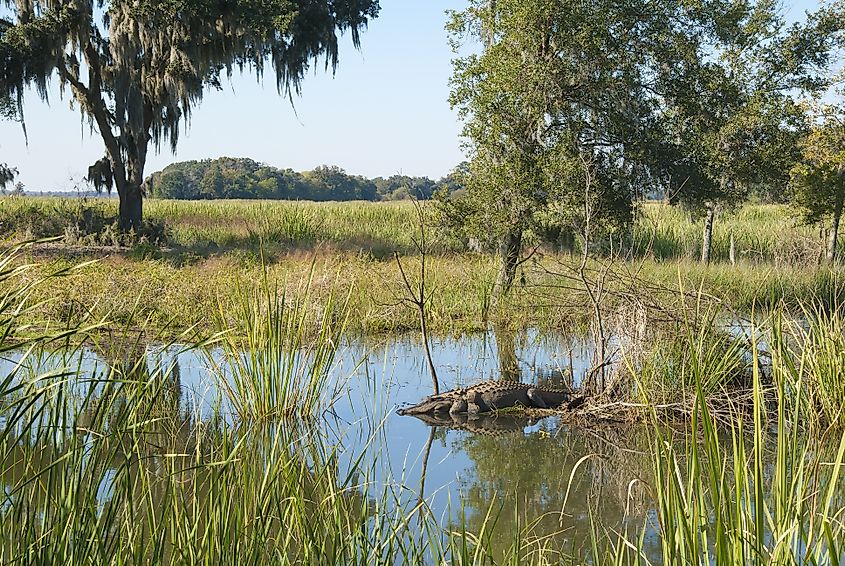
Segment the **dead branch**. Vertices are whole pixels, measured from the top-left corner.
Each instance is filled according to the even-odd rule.
[[[420,257],[420,278],[416,290],[411,283],[402,264],[399,253],[394,250],[394,257],[397,263],[407,295],[400,300],[404,303],[413,305],[418,311],[425,355],[429,371],[433,384],[434,394],[439,394],[439,384],[430,349],[427,328],[426,305],[433,295],[433,290],[426,292],[426,267],[427,247],[424,215],[420,204],[416,199],[412,199],[418,217],[419,239],[412,238]]]

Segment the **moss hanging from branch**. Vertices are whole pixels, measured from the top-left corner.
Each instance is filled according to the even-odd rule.
[[[324,60],[325,68],[334,70],[338,62],[338,35],[349,30],[357,47],[360,32],[379,11],[378,0],[241,0],[227,4],[210,0],[66,0],[0,0],[13,15],[13,19],[0,19],[0,96],[16,100],[22,116],[22,93],[27,86],[34,86],[42,100],[47,100],[47,82],[57,75],[62,89],[70,89],[81,110],[104,139],[108,168],[98,162],[91,174],[101,186],[108,187],[103,173],[109,173],[121,199],[121,224],[127,228],[140,228],[141,201],[123,206],[125,199],[138,199],[150,141],[158,151],[163,142],[175,151],[182,125],[208,88],[220,89],[222,77],[230,78],[234,71],[252,70],[260,79],[268,63],[275,73],[278,91],[290,97],[299,93],[301,82],[311,65]]]

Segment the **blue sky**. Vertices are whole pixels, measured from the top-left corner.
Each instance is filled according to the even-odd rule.
[[[276,92],[274,76],[267,76],[261,86],[252,75],[237,77],[220,92],[209,91],[192,115],[188,130],[182,134],[175,157],[165,146],[158,155],[150,154],[145,173],[151,173],[174,161],[222,156],[249,157],[278,167],[305,170],[324,164],[339,165],[349,172],[374,177],[398,173],[441,177],[463,159],[460,147],[460,126],[447,101],[452,56],[445,34],[446,10],[463,7],[466,3],[444,0],[381,0],[381,14],[362,35],[361,51],[354,50],[348,37],[342,42],[339,65],[334,78],[320,65],[304,80],[301,98],[294,99],[295,108]],[[32,92],[25,98],[25,113],[29,142],[27,147],[19,124],[0,121],[0,160],[19,169],[19,179],[30,190],[71,190],[90,164],[104,155],[101,140],[69,105],[69,92],[62,101],[55,87],[48,107]]]
[[[447,9],[462,9],[467,2],[452,0],[381,0],[381,14],[362,35],[361,51],[355,51],[347,37],[342,43],[339,66],[334,78],[319,65],[304,81],[302,95],[292,108],[288,100],[276,93],[274,77],[268,76],[262,86],[251,76],[237,77],[220,92],[208,92],[181,137],[175,157],[165,146],[158,155],[151,152],[146,169],[147,174],[176,161],[224,156],[247,157],[279,167],[305,171],[322,164],[338,165],[350,173],[376,177],[399,173],[439,178],[463,160],[459,122],[447,103],[452,54],[448,46],[444,29]],[[19,124],[0,121],[0,161],[16,167],[27,190],[72,190],[90,165],[104,154],[100,138],[69,104],[69,92],[61,100],[55,87],[48,106],[32,92],[24,100],[29,143],[27,147]],[[816,6],[816,0],[801,0],[784,7],[788,20],[800,18],[805,10]]]

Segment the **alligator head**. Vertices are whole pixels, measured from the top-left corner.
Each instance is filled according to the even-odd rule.
[[[400,415],[444,414],[445,415],[458,413],[467,411],[466,389],[454,389],[441,394],[437,394],[427,397],[419,403],[411,406],[400,409],[396,412]]]

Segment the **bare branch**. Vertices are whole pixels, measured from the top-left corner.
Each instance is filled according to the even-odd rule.
[[[433,294],[433,290],[427,294],[425,286],[426,280],[426,258],[427,250],[424,217],[421,206],[416,199],[412,199],[418,216],[419,228],[420,235],[419,239],[412,237],[412,241],[416,247],[420,257],[420,282],[416,291],[411,283],[403,266],[398,252],[394,251],[394,255],[407,295],[400,300],[406,304],[413,304],[418,311],[427,364],[432,380],[435,394],[439,394],[439,383],[431,354],[428,337],[425,306]]]

